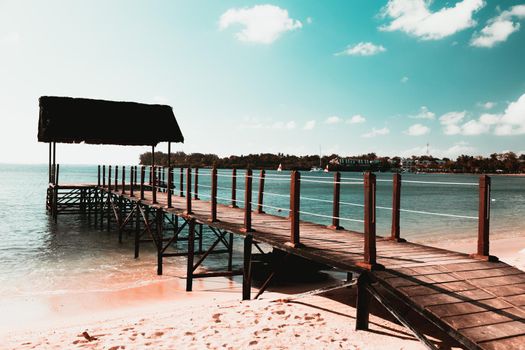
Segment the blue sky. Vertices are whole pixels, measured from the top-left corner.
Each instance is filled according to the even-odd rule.
[[[36,142],[39,95],[59,95],[170,104],[187,139],[184,145],[177,144],[174,149],[189,152],[211,152],[221,155],[272,152],[303,154],[323,152],[350,155],[373,152],[383,155],[425,154],[428,141],[432,155],[453,157],[462,154],[484,155],[509,150],[525,153],[525,28],[525,2],[473,0],[451,1],[396,0],[384,1],[301,1],[97,1],[83,2],[61,1],[0,1],[0,116],[3,126],[0,130],[0,162],[46,162],[47,147]],[[59,145],[58,160],[63,163],[136,162],[138,154],[148,148],[98,147],[82,145]]]

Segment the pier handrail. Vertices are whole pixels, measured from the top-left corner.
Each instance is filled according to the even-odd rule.
[[[299,215],[316,217],[330,220],[329,228],[337,230],[342,229],[341,222],[351,222],[362,223],[364,232],[372,236],[366,246],[370,251],[374,246],[376,210],[386,210],[392,212],[390,234],[388,239],[398,242],[406,241],[401,237],[400,220],[400,212],[472,220],[478,220],[478,249],[472,256],[481,259],[491,259],[489,252],[490,198],[490,177],[482,175],[478,184],[465,182],[402,180],[402,174],[394,174],[392,179],[377,179],[375,175],[369,172],[364,174],[364,179],[349,177],[342,177],[340,172],[335,172],[331,180],[323,176],[301,176],[300,172],[294,170],[288,174],[268,174],[263,170],[255,176],[250,168],[244,172],[245,189],[237,189],[237,180],[240,176],[234,168],[229,175],[214,167],[200,172],[196,168],[194,174],[191,168],[180,167],[180,197],[186,196],[186,212],[191,214],[192,198],[198,200],[200,195],[210,199],[210,222],[218,221],[217,212],[218,200],[235,208],[239,202],[244,205],[244,232],[251,232],[252,208],[254,204],[256,214],[264,214],[266,209],[286,213],[290,222],[290,245],[301,246]],[[427,184],[469,186],[477,185],[479,189],[479,203],[478,216],[462,215],[401,208],[401,184]],[[172,167],[148,166],[151,182],[148,188],[152,191],[153,203],[156,203],[156,191],[168,192],[168,208],[172,208],[173,171]],[[105,187],[107,178],[107,190],[126,194],[127,185],[126,166],[121,166],[121,183],[119,184],[119,165],[109,165],[106,178],[106,165],[97,166],[97,185]],[[332,199],[324,198],[316,198],[301,195],[301,186],[309,183],[329,184],[333,186]],[[365,191],[364,204],[341,201],[341,185],[363,185]],[[379,181],[392,183],[392,206],[378,206],[375,200],[376,184]],[[299,209],[301,200],[331,204],[332,215]],[[364,218],[360,219],[340,216],[341,206],[354,206],[364,208]],[[287,195],[266,190],[266,181],[290,182],[290,190]],[[264,196],[290,199],[290,208],[264,202]],[[138,171],[135,167],[130,166],[130,196],[134,195],[134,188]],[[141,166],[140,198],[144,200],[144,177],[145,167]],[[231,187],[217,185],[219,177],[231,178]],[[199,183],[199,175],[211,175],[211,185]],[[51,170],[54,176],[53,182],[58,182],[58,165]],[[373,267],[375,263],[373,253],[368,252],[370,259],[366,263]],[[231,191],[231,199],[217,194],[219,190],[225,192]],[[199,187],[210,188],[210,194],[199,193]],[[258,190],[253,192],[253,178],[259,181]],[[237,199],[237,191],[244,192],[244,200]],[[186,182],[182,177],[186,168]],[[256,203],[251,199],[257,194]],[[192,189],[192,179],[194,179],[194,186]],[[111,176],[114,169],[114,178]],[[186,189],[181,188],[186,184]]]

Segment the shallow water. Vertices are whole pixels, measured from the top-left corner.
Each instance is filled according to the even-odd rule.
[[[23,297],[45,294],[72,293],[93,290],[113,290],[146,284],[161,279],[179,278],[185,276],[185,258],[170,258],[165,260],[165,276],[156,276],[156,260],[152,245],[141,245],[141,259],[133,259],[133,241],[130,237],[118,245],[116,233],[97,230],[80,217],[59,217],[57,225],[50,220],[45,209],[45,195],[47,184],[47,165],[0,165],[0,236],[0,297]],[[404,182],[402,188],[402,208],[406,209],[476,217],[478,204],[478,186],[463,185],[410,183]],[[525,230],[525,177],[494,176],[492,190],[491,235],[496,236],[523,235]],[[409,213],[402,212],[401,217],[402,236],[414,241],[435,241],[456,238],[476,237],[478,220]],[[301,211],[330,216],[333,184],[329,184],[332,174],[302,172]],[[289,205],[289,173],[267,172],[264,203],[284,210],[265,208],[266,212],[284,216]],[[60,170],[60,183],[96,182],[96,166],[62,166]],[[479,177],[471,175],[403,174],[403,180],[438,182],[455,182],[476,184]],[[377,174],[377,206],[391,207],[391,174]],[[363,189],[361,184],[342,184],[341,203],[363,204]],[[230,196],[231,179],[229,170],[220,170],[218,181],[218,201],[225,203]],[[391,216],[389,210],[377,209],[377,231],[379,235],[389,233]],[[363,219],[363,207],[342,204],[340,217],[344,218]],[[208,199],[210,181],[209,170],[201,169],[199,181],[201,198]],[[207,268],[222,267],[226,261],[217,255],[207,260]],[[303,214],[302,219],[329,225],[330,219]],[[341,225],[349,229],[362,231],[362,223],[342,220]],[[357,173],[343,173],[343,182],[358,182],[362,175]],[[243,174],[239,171],[237,199],[243,200],[244,183]],[[254,183],[254,202],[258,183],[256,177]],[[322,199],[328,202],[313,201],[308,198]],[[178,170],[175,177],[178,186]],[[309,179],[324,182],[308,182]]]

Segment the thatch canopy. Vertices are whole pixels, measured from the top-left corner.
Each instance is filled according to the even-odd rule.
[[[119,102],[81,98],[42,96],[39,100],[40,111],[39,118],[38,141],[43,142],[99,144],[128,145],[156,145],[160,142],[184,142],[184,138],[174,115],[171,107],[166,105],[154,105],[131,102]]]

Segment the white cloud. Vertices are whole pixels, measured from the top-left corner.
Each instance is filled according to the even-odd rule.
[[[463,122],[467,112],[451,112],[440,117],[440,121],[444,129],[444,133],[448,135],[455,135],[459,134],[466,135],[478,135],[488,133],[493,129],[493,133],[500,136],[515,135],[521,135],[525,134],[525,93],[519,97],[517,101],[511,102],[502,114],[496,114],[486,113],[481,115],[478,119],[473,119]]]
[[[407,83],[409,80],[410,79],[406,76],[403,76],[400,81],[402,83]]]
[[[363,134],[362,137],[370,138],[371,137],[381,136],[386,135],[390,133],[390,131],[388,128],[384,127],[385,128],[377,129],[373,128],[370,132]]]
[[[306,122],[303,128],[305,130],[310,130],[314,129],[316,125],[316,121],[315,120],[311,120]]]
[[[421,124],[413,124],[404,133],[410,136],[420,136],[428,134],[430,132],[430,128]]]
[[[325,124],[337,124],[341,122],[342,120],[343,119],[337,116],[330,116],[325,120]]]
[[[498,135],[518,135],[525,134],[525,93],[516,101],[510,103],[502,115],[496,128],[495,133]]]
[[[381,45],[376,45],[370,42],[361,42],[353,46],[349,46],[344,50],[334,55],[338,56],[342,55],[349,56],[371,56],[386,51],[386,48]]]
[[[471,146],[467,142],[461,141],[446,149],[432,148],[430,150],[431,155],[435,157],[441,158],[446,157],[452,159],[454,159],[463,154],[473,154],[477,149]],[[413,155],[418,156],[422,155],[426,155],[427,150],[426,145],[424,146],[411,148],[401,152],[398,154],[394,154],[403,157],[409,157]]]
[[[445,114],[439,118],[440,122],[444,128],[444,133],[447,135],[453,135],[461,133],[461,129],[458,124],[465,118],[466,112],[465,111],[461,112],[450,112]]]
[[[348,124],[356,124],[363,123],[367,120],[364,117],[358,114],[353,116],[348,120],[345,122]]]
[[[488,101],[484,103],[481,103],[478,105],[487,110],[489,110],[495,107],[496,105],[496,103],[494,102]]]
[[[266,119],[262,120],[256,117],[245,117],[242,123],[238,124],[240,129],[271,129],[286,130],[290,130],[295,129],[297,125],[295,121],[273,121],[270,119]]]
[[[273,5],[266,4],[264,5],[257,5],[250,8],[232,8],[228,10],[220,17],[219,24],[219,28],[223,30],[233,25],[239,24],[244,27],[240,31],[235,34],[237,39],[244,42],[250,42],[266,44],[272,43],[280,37],[283,33],[301,28],[302,24],[300,21],[290,18],[287,10]]]
[[[428,110],[429,109],[425,106],[421,106],[420,109],[419,113],[415,115],[409,116],[409,118],[416,119],[424,119],[431,120],[435,119],[435,113],[432,112]]]
[[[431,1],[421,0],[389,0],[382,10],[382,16],[391,18],[391,22],[379,28],[384,31],[402,31],[406,33],[417,37],[423,40],[434,40],[441,39],[473,26],[476,24],[472,17],[474,13],[481,9],[486,3],[482,0],[463,0],[458,2],[452,7],[445,7],[435,12],[431,12],[429,8]]]
[[[470,120],[461,126],[461,133],[464,135],[478,135],[483,134],[489,132],[490,126],[480,121],[474,120]]]
[[[520,24],[517,20],[525,18],[525,5],[517,5],[508,10],[503,12],[497,16],[489,20],[485,26],[479,33],[475,33],[472,38],[470,44],[472,46],[479,47],[490,48],[501,42],[506,41],[509,36],[520,29]]]
[[[0,43],[3,44],[14,45],[19,43],[20,41],[20,37],[19,33],[15,32],[10,32],[0,37]]]
[[[288,130],[295,129],[296,127],[296,123],[295,121],[291,121],[285,122],[280,121],[273,123],[271,127],[274,129],[284,129]]]

